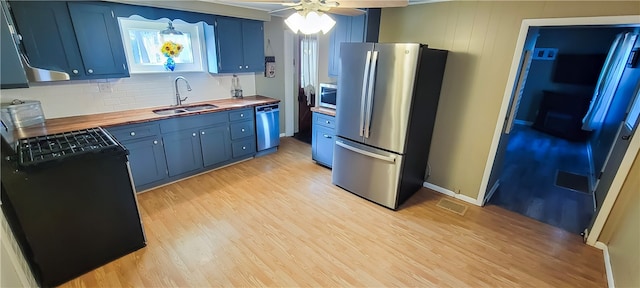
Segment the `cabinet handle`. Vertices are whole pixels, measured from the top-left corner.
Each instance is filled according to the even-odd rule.
[[[326,124],[330,124],[330,121],[326,121],[325,120]]]
[[[323,134],[323,137],[330,139],[332,138],[332,136],[325,134]]]
[[[242,113],[241,112],[240,117],[244,117],[244,114]]]
[[[159,143],[157,142],[159,141],[155,140],[154,139],[153,144],[157,145]]]
[[[76,69],[73,69],[72,72],[73,74],[77,74],[80,72]]]
[[[248,65],[244,67],[247,69],[250,67]]]
[[[91,69],[89,69],[86,71],[90,74],[92,74],[94,71]]]
[[[192,136],[195,137],[198,135],[196,133],[192,133]]]
[[[130,132],[130,136],[134,136],[137,134],[134,132]]]
[[[243,128],[242,127],[241,132],[245,132],[245,129]]]
[[[203,131],[200,132],[202,133],[200,134],[205,135],[205,132]]]
[[[239,69],[242,69],[243,68],[241,64],[239,67]]]
[[[243,146],[242,149],[245,150],[246,150],[246,146]]]

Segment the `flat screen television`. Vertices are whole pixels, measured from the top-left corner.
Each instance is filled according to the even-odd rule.
[[[599,76],[606,58],[606,54],[558,54],[555,60],[555,67],[552,79],[553,82],[558,83],[592,86],[596,85]]]

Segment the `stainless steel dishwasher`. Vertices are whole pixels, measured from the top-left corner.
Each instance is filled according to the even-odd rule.
[[[255,107],[256,121],[257,147],[257,156],[268,154],[277,151],[277,146],[279,146],[279,138],[280,134],[279,127],[279,103],[266,105]]]

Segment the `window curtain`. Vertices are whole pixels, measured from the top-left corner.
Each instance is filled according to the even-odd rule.
[[[592,131],[599,128],[604,119],[620,82],[622,74],[634,43],[638,35],[630,32],[623,34],[619,34],[613,42],[606,59],[596,85],[589,109],[582,121],[583,123],[582,129],[588,131]]]
[[[306,35],[301,39],[300,46],[301,71],[300,80],[300,87],[303,89],[308,105],[311,105],[312,94],[316,95],[316,90],[318,86],[318,43],[317,36],[313,35]]]

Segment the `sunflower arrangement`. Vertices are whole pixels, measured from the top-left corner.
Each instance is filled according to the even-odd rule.
[[[164,42],[161,48],[161,51],[164,56],[172,58],[174,57],[178,57],[179,55],[183,49],[183,45],[181,44],[176,43],[172,41],[168,41]]]

